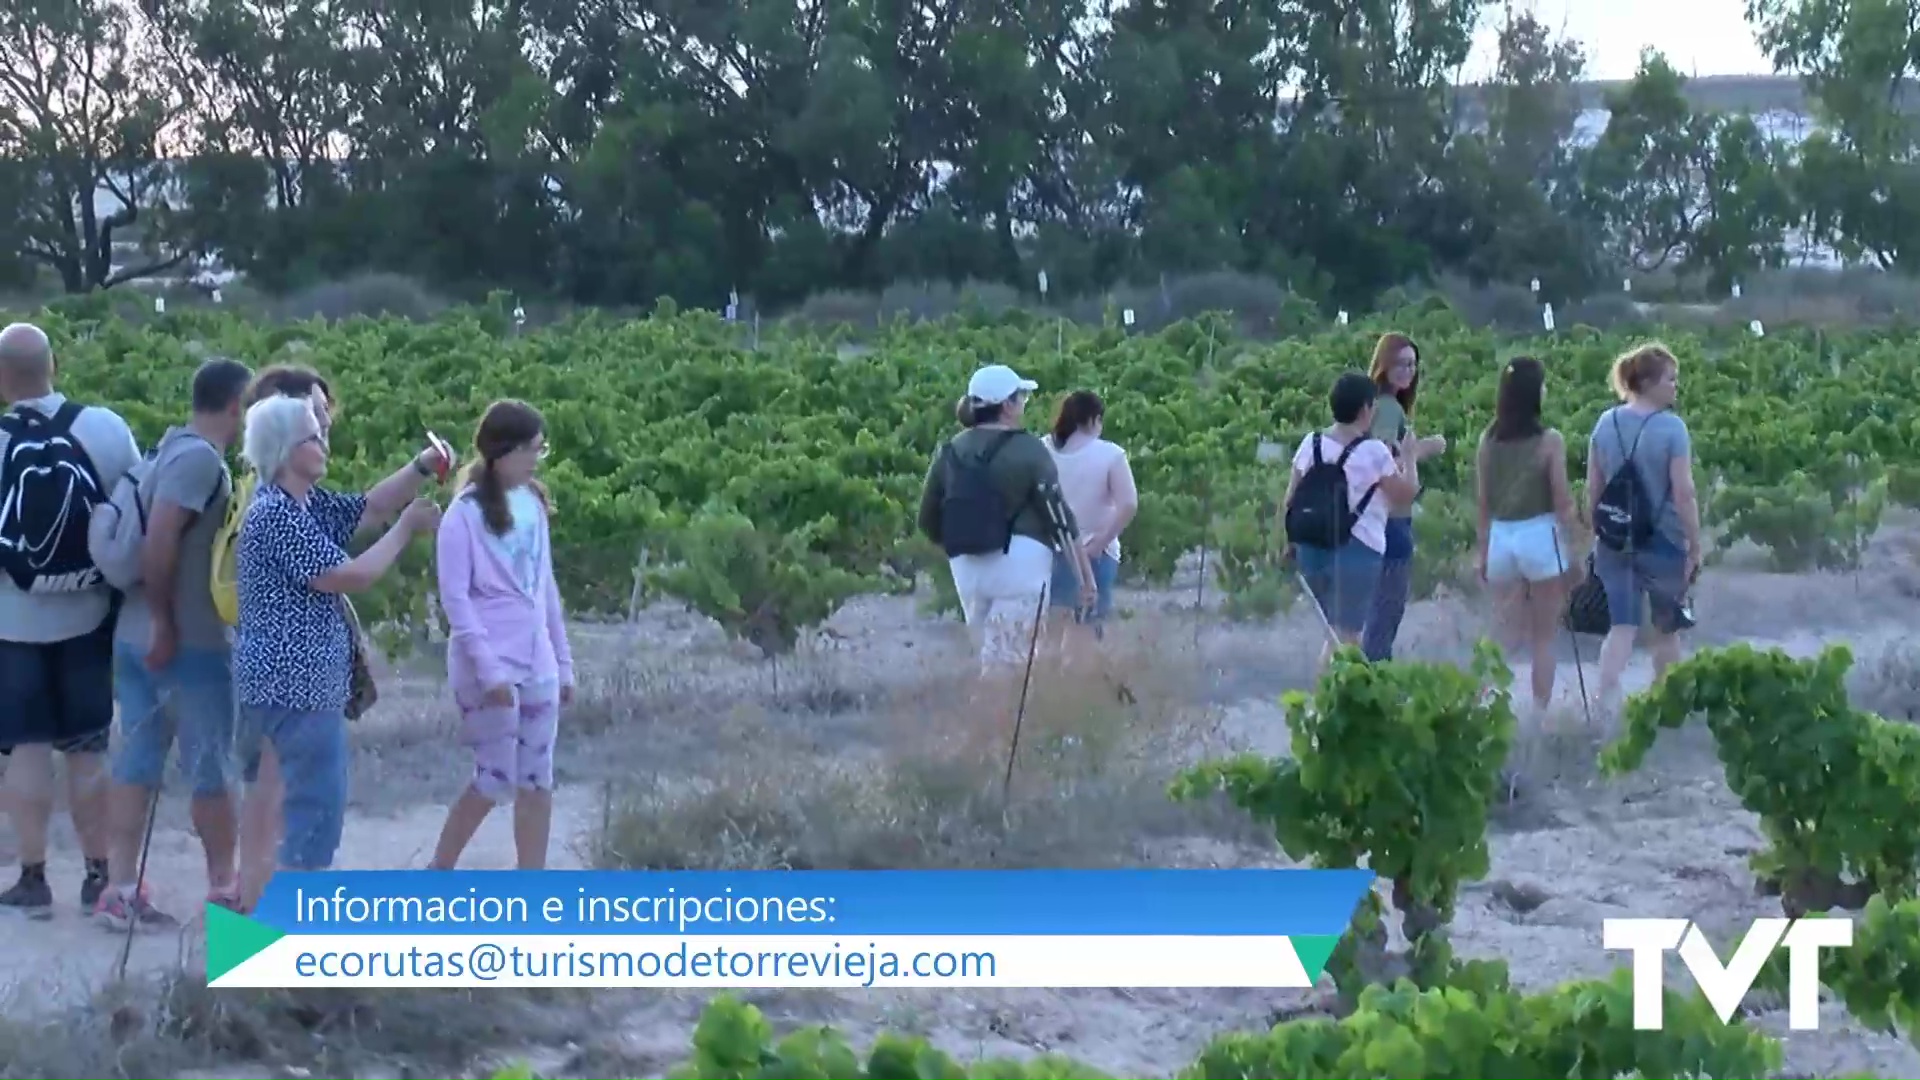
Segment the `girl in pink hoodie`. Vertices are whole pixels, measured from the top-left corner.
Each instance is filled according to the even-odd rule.
[[[513,800],[515,844],[519,869],[544,869],[550,838],[555,747],[560,709],[573,699],[573,673],[563,611],[552,568],[548,495],[534,476],[546,451],[542,414],[523,402],[507,400],[492,403],[480,421],[474,442],[475,454],[463,477],[460,493],[444,514],[437,535],[437,565],[440,602],[449,626],[448,677],[462,717],[462,741],[475,755],[472,781],[450,810],[430,866],[451,870],[494,804]]]

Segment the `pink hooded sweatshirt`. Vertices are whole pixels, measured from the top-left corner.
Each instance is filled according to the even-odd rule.
[[[439,526],[436,549],[439,598],[449,626],[448,675],[454,691],[482,692],[491,687],[557,680],[560,686],[573,686],[572,662],[562,606],[552,568],[549,524],[543,512],[536,526],[535,565],[539,568],[536,587],[524,590],[511,568],[489,541],[480,505],[463,491],[446,511]]]

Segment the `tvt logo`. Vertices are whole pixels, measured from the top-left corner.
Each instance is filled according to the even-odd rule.
[[[1694,980],[1723,1023],[1729,1023],[1770,956],[1781,944],[1789,950],[1789,1027],[1797,1031],[1817,1031],[1819,999],[1818,953],[1820,949],[1852,946],[1853,922],[1838,918],[1801,919],[1767,918],[1756,920],[1727,965],[1723,964],[1698,926],[1685,919],[1659,918],[1606,919],[1603,928],[1603,946],[1610,951],[1625,950],[1633,953],[1634,1028],[1655,1031],[1663,1027],[1664,954],[1676,948]]]

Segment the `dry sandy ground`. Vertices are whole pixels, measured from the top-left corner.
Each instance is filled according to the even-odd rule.
[[[944,790],[938,777],[966,772],[947,747],[955,672],[965,667],[963,630],[917,614],[910,599],[865,599],[839,615],[830,634],[773,673],[695,616],[658,606],[629,626],[582,626],[575,632],[586,684],[563,746],[557,865],[591,862],[604,834],[640,865],[1275,865],[1273,845],[1218,813],[1169,807],[1158,797],[1172,764],[1239,746],[1278,751],[1287,741],[1276,694],[1306,681],[1319,640],[1312,614],[1299,609],[1259,628],[1192,616],[1192,587],[1124,598],[1131,615],[1115,636],[1143,702],[1117,722],[1055,708],[1054,730],[1041,722],[1019,776],[1017,836],[992,836],[973,795]],[[1729,792],[1703,730],[1667,734],[1640,774],[1612,782],[1595,779],[1572,668],[1564,668],[1556,733],[1531,728],[1518,752],[1527,787],[1497,819],[1490,877],[1468,887],[1453,927],[1463,955],[1503,957],[1529,986],[1601,974],[1625,961],[1599,945],[1603,918],[1630,914],[1697,917],[1723,945],[1752,918],[1779,913],[1777,902],[1757,895],[1745,860],[1762,839]],[[749,993],[777,1022],[830,1022],[859,1038],[884,1027],[924,1034],[957,1055],[1063,1051],[1120,1075],[1169,1076],[1221,1029],[1261,1027],[1310,1006],[1314,993],[1246,991],[919,991]],[[1909,651],[1919,590],[1908,520],[1888,527],[1859,575],[1783,577],[1739,569],[1737,557],[1702,580],[1695,647],[1741,639],[1808,654],[1836,641],[1854,646],[1859,699],[1890,716],[1920,705],[1920,651]],[[210,1054],[198,1073],[257,1076],[269,1064],[406,1076],[410,1068],[462,1068],[524,1055],[548,1076],[659,1076],[681,1058],[703,993],[612,991],[506,1009],[483,1035],[449,1022],[446,1031],[393,1035],[406,1050],[318,1061],[284,1045]],[[340,859],[349,869],[422,866],[464,769],[431,671],[389,675],[382,706],[356,729],[355,804]],[[61,1018],[111,976],[122,942],[72,910],[80,860],[63,825],[53,870],[64,908],[51,923],[0,920],[0,983],[13,983],[1,1013],[59,1039]],[[1896,1037],[1864,1032],[1829,1002],[1820,1032],[1787,1035],[1784,1010],[1754,1021],[1786,1039],[1789,1076],[1920,1076],[1920,1052]],[[200,865],[182,799],[164,799],[148,874],[161,905],[187,913],[200,901]],[[1490,619],[1480,598],[1425,601],[1410,613],[1403,655],[1457,660]],[[148,974],[193,964],[198,925],[180,934],[136,938],[131,967]],[[500,816],[484,828],[468,861],[479,868],[512,864],[507,822]],[[57,1075],[59,1055],[37,1044],[0,1066],[0,1075]],[[432,1011],[377,1007],[393,1027]],[[1072,757],[1105,738],[1099,761]],[[1581,640],[1589,682],[1596,641]],[[1649,675],[1640,659],[1629,681],[1643,686]]]

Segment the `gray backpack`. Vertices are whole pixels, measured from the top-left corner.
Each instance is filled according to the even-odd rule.
[[[201,440],[198,435],[183,431],[163,440],[148,455],[126,472],[116,484],[108,500],[95,507],[88,526],[88,548],[96,567],[109,585],[122,592],[129,592],[141,583],[140,565],[152,499],[143,489],[155,473],[160,458],[178,438]]]

